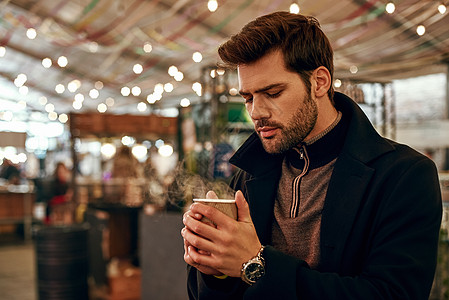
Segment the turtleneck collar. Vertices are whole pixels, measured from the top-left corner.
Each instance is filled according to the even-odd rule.
[[[324,165],[337,158],[342,148],[347,130],[348,122],[347,118],[340,112],[338,112],[338,116],[334,122],[320,134],[308,141],[306,141],[294,148],[286,152],[286,159],[296,168],[302,168],[304,161],[301,157],[302,148],[306,148],[307,154],[310,162],[309,169],[317,168]]]

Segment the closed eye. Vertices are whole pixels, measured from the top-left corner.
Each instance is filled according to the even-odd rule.
[[[270,98],[276,98],[280,96],[282,91],[278,91],[280,92],[272,93],[266,93],[266,95]]]

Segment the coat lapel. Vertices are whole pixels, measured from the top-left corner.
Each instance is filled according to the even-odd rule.
[[[254,199],[249,202],[252,220],[254,224],[260,240],[262,244],[266,245],[271,242],[271,238],[274,202],[277,190],[277,178],[273,180],[273,177],[263,177],[265,178],[254,179],[247,182],[248,199]]]
[[[322,264],[332,270],[338,268],[340,259],[358,210],[362,202],[364,194],[375,171],[358,160],[356,160],[349,156],[344,155],[337,160],[334,171],[330,181],[322,216],[321,233],[321,256]]]

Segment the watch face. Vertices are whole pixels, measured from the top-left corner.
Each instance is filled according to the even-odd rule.
[[[249,281],[253,283],[254,283],[263,276],[265,272],[264,267],[262,264],[255,262],[254,263],[250,263],[245,269],[245,275],[248,280]]]

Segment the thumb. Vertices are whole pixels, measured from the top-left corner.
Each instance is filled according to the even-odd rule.
[[[243,222],[252,222],[251,218],[248,204],[243,194],[239,189],[235,194],[235,198],[238,211],[238,221]]]

